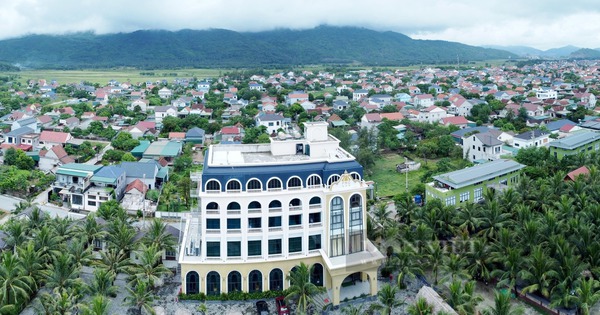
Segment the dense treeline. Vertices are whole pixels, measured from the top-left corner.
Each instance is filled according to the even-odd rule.
[[[358,63],[368,65],[406,65],[422,63],[454,63],[458,55],[462,61],[509,58],[517,56],[505,51],[470,46],[458,43],[442,41],[415,40],[396,32],[378,32],[360,28],[323,26],[308,30],[280,30],[252,33],[242,33],[218,29],[198,31],[192,30],[170,31],[138,31],[131,33],[96,35],[92,33],[82,33],[66,35],[33,35],[0,41],[0,60],[13,64],[17,63],[25,67],[61,69],[85,68],[134,67],[149,69],[189,67],[263,67],[287,65],[326,64],[343,64]]]
[[[547,149],[522,149],[516,159],[527,165],[527,173],[533,175],[523,177],[517,185],[502,192],[486,191],[484,203],[462,203],[458,206],[445,206],[437,199],[430,200],[421,208],[412,203],[410,196],[402,194],[395,198],[397,215],[394,220],[386,204],[376,207],[373,213],[374,220],[369,238],[384,240],[379,244],[389,257],[382,273],[398,272],[399,278],[428,272],[434,285],[440,285],[443,294],[456,310],[466,309],[465,313],[478,302],[472,291],[464,296],[471,279],[487,283],[497,281],[498,288],[518,289],[549,300],[553,307],[570,309],[579,308],[582,314],[589,314],[589,308],[600,300],[600,225],[600,160],[596,154],[567,157],[559,162],[548,155]],[[590,174],[569,182],[564,180],[566,173],[583,165],[590,167]]]

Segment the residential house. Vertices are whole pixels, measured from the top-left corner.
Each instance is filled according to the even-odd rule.
[[[205,136],[205,130],[198,127],[193,127],[186,132],[185,138],[185,142],[188,143],[200,144],[204,144]]]
[[[183,141],[185,138],[186,133],[184,132],[169,132],[168,136],[168,140],[173,141]]]
[[[464,137],[463,138],[463,157],[471,162],[480,161],[491,161],[499,159],[503,153],[502,146],[504,143],[498,139],[496,135],[488,131],[485,133],[478,133]]]
[[[23,143],[27,139],[26,136],[32,134],[33,130],[29,127],[23,127],[16,129],[4,134],[4,142],[2,145],[2,150],[11,147],[18,148],[26,151],[27,150],[31,149],[31,144]]]
[[[156,189],[159,185],[158,174],[162,167],[154,160],[149,161],[127,162],[122,162],[117,166],[121,168],[125,171],[126,177],[126,185],[130,185],[133,181],[138,180],[142,182],[147,189]]]
[[[11,131],[24,127],[28,127],[35,133],[39,133],[40,131],[39,125],[36,118],[34,117],[28,117],[30,118],[25,118],[14,121],[11,126]]]
[[[549,146],[550,154],[559,160],[568,155],[575,155],[581,153],[587,153],[600,150],[600,133],[589,131],[578,133],[562,139],[550,142]]]
[[[301,104],[302,102],[309,101],[309,97],[308,94],[303,91],[293,91],[286,96],[285,101],[286,105],[291,105],[297,103]]]
[[[451,125],[457,126],[459,129],[463,129],[468,127],[468,125],[469,121],[463,116],[449,116],[451,117],[446,117],[442,118],[440,122],[445,126],[447,126],[447,127]]]
[[[595,107],[597,100],[596,96],[594,94],[587,92],[583,93],[574,93],[573,97],[574,97],[580,100],[580,103],[584,105],[587,109],[592,109]]]
[[[155,118],[155,122],[157,123],[161,123],[164,118],[169,116],[172,117],[177,117],[178,112],[176,107],[174,106],[156,106],[155,108],[154,106]]]
[[[284,117],[280,114],[275,114],[260,112],[255,116],[255,126],[262,126],[266,127],[267,133],[270,134],[276,133],[280,129],[286,130],[288,126],[284,125]]]
[[[41,128],[48,128],[52,125],[54,121],[51,116],[47,115],[41,115],[37,117],[38,124],[40,127]]]
[[[343,110],[347,108],[348,108],[349,104],[347,101],[343,100],[334,100],[332,105],[335,110]]]
[[[76,162],[75,161],[74,158],[68,155],[64,148],[58,145],[54,145],[48,150],[40,150],[39,157],[38,168],[43,171],[50,171],[58,166]]]
[[[516,135],[513,138],[513,146],[520,149],[530,147],[546,147],[550,142],[550,133],[542,131],[538,129],[533,130]]]
[[[56,172],[56,179],[52,186],[53,192],[59,195],[62,201],[69,204],[69,208],[85,210],[87,202],[85,194],[91,183],[91,177],[103,167],[101,166],[73,163],[63,165],[59,166]],[[93,207],[97,207],[96,203]]]
[[[354,101],[358,101],[365,97],[367,97],[369,91],[364,89],[359,89],[354,91],[353,90],[352,99]]]
[[[448,100],[450,104],[447,108],[448,114],[458,116],[469,116],[473,107],[473,103],[466,99],[460,94],[456,94],[451,96]]]
[[[83,210],[90,211],[97,211],[102,203],[112,200],[120,201],[122,199],[126,185],[126,172],[121,168],[114,165],[105,166],[96,172],[94,174],[90,179],[91,184],[86,191],[85,196],[85,206]]]
[[[411,102],[412,98],[409,94],[405,93],[399,93],[394,96],[394,97],[397,101],[401,102],[405,102],[406,103]]]
[[[148,134],[149,130],[149,128],[147,128],[142,124],[137,123],[139,124],[137,124],[126,129],[127,132],[131,135],[133,139],[138,139],[143,137]]]
[[[162,87],[158,92],[158,96],[163,99],[166,99],[172,97],[173,95],[172,91],[166,87]]]
[[[239,142],[241,141],[243,136],[242,131],[242,129],[236,126],[229,126],[227,127],[223,127],[219,133],[221,137],[221,142]]]
[[[49,149],[55,145],[59,145],[63,147],[68,141],[72,139],[72,137],[70,133],[50,131],[45,130],[41,132],[39,140],[39,148],[44,148]]]
[[[427,108],[434,105],[434,97],[430,94],[418,94],[413,97],[413,103],[415,107],[420,108]]]
[[[143,154],[143,158],[158,160],[162,158],[166,159],[167,162],[172,163],[175,157],[179,156],[182,151],[182,143],[179,141],[166,141],[163,140],[159,141],[152,142],[144,152]]]
[[[421,109],[417,117],[417,121],[422,122],[427,122],[431,123],[438,122],[443,118],[447,116],[447,114],[446,110],[437,106],[433,105],[429,106],[429,107]]]
[[[439,175],[433,177],[434,181],[425,185],[426,196],[426,200],[439,199],[445,206],[460,206],[465,203],[470,202],[481,202],[484,198],[484,190],[491,189],[502,191],[517,184],[520,180],[521,173],[525,165],[519,163],[512,160],[504,159],[494,161]]]
[[[138,106],[141,112],[146,112],[149,106],[149,100],[141,99],[137,99],[133,101],[127,106],[128,110],[133,111],[137,108]]]
[[[311,110],[316,108],[316,104],[312,102],[308,101],[305,101],[300,104],[304,109],[305,110]]]
[[[535,88],[531,90],[536,92],[536,96],[539,100],[543,101],[547,99],[555,99],[555,101],[558,97],[558,92],[548,87],[542,87],[535,89],[537,88]]]

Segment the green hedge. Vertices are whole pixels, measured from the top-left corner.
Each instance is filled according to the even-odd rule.
[[[251,293],[238,291],[239,292],[226,293],[222,293],[219,295],[207,295],[203,293],[193,294],[179,294],[179,300],[183,300],[212,301],[240,301],[251,300],[266,299],[275,298],[279,296],[286,296],[288,291],[284,290],[282,291],[273,291],[255,292]]]

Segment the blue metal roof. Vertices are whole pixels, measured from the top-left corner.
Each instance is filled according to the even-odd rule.
[[[330,176],[336,174],[341,175],[345,172],[357,172],[362,178],[363,174],[363,168],[357,161],[346,161],[344,162],[336,162],[332,163],[326,162],[305,163],[301,164],[275,165],[245,166],[223,167],[212,167],[205,163],[202,175],[202,188],[204,191],[204,185],[208,180],[215,179],[220,182],[223,191],[227,182],[232,179],[238,179],[242,184],[243,191],[248,180],[252,178],[256,178],[261,181],[263,188],[266,187],[269,179],[275,177],[279,178],[282,182],[285,190],[289,178],[296,176],[300,177],[305,188],[307,178],[313,174],[319,175],[324,184]]]

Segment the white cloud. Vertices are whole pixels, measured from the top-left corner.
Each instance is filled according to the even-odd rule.
[[[141,29],[165,29],[169,30],[221,28],[239,31],[259,31],[277,28],[311,28],[322,24],[365,27],[380,30],[391,30],[419,38],[449,40],[478,45],[486,44],[507,45],[528,45],[543,49],[571,44],[583,47],[600,47],[600,23],[594,23],[600,16],[598,4],[593,0],[583,0],[567,3],[556,0],[487,0],[456,0],[452,1],[438,0],[423,1],[355,0],[253,0],[169,0],[124,1],[118,0],[13,0],[0,7],[0,20],[4,21],[0,32],[0,39],[34,33],[55,34],[92,30],[98,33],[129,32]]]

